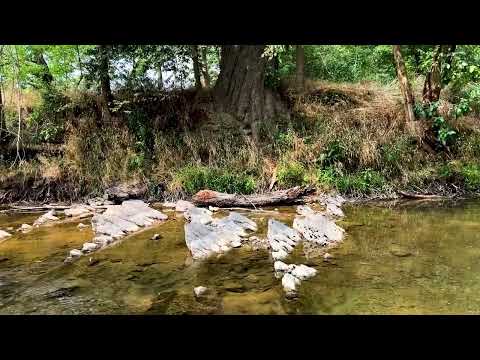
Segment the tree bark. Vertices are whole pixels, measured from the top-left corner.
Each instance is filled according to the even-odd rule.
[[[196,45],[192,45],[191,48],[192,57],[194,74],[195,80],[195,86],[197,90],[198,91],[202,89],[201,76],[200,71],[200,67],[198,55],[198,46]]]
[[[3,149],[7,141],[6,122],[5,123],[3,104],[3,98],[1,84],[0,87],[0,149],[2,154],[4,153]]]
[[[314,191],[314,188],[310,187],[297,187],[299,186],[285,190],[279,190],[268,194],[250,195],[229,194],[208,190],[202,190],[193,196],[192,200],[196,205],[224,207],[251,207],[294,203],[297,199]]]
[[[220,72],[214,90],[214,97],[219,110],[230,114],[234,116],[245,124],[251,126],[254,122],[263,120],[265,116],[265,89],[264,84],[266,60],[262,55],[265,49],[265,45],[224,45],[221,50]]]
[[[399,45],[393,45],[393,52],[396,64],[397,75],[403,97],[403,99],[407,124],[411,124],[415,121],[414,106],[415,101],[408,78],[406,69],[400,47]]]
[[[207,56],[207,51],[206,47],[203,47],[201,51],[202,57],[202,67],[204,83],[205,87],[208,88],[210,87],[211,81],[209,73],[209,66]]]
[[[157,80],[158,84],[157,85],[159,90],[164,90],[163,76],[162,69],[163,63],[160,63],[158,67],[158,78]]]
[[[445,57],[445,63],[451,66],[456,45],[439,45],[436,50],[434,54],[431,68],[426,77],[424,86],[423,91],[423,99],[424,103],[434,102],[439,100],[442,87],[442,61]]]
[[[305,59],[304,46],[302,45],[297,45],[296,48],[296,88],[299,93],[300,93],[304,92],[305,86]]]
[[[111,90],[110,84],[109,67],[109,56],[108,52],[109,50],[106,45],[98,45],[99,63],[99,75],[101,91],[101,96],[105,112],[107,116],[110,115],[110,110],[109,106],[113,100],[113,96]]]
[[[34,49],[34,55],[33,62],[40,66],[42,70],[41,69],[41,73],[40,77],[43,84],[48,87],[51,86],[52,83],[54,79],[51,73],[42,51],[38,49]]]

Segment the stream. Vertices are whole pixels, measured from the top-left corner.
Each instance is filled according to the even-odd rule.
[[[451,201],[415,201],[395,203],[344,204],[345,220],[337,223],[346,230],[345,240],[338,247],[328,250],[333,257],[327,261],[320,255],[307,255],[301,243],[285,262],[308,265],[318,270],[317,275],[301,284],[297,299],[286,299],[280,282],[274,275],[272,263],[267,250],[254,250],[245,246],[204,261],[192,261],[184,239],[184,219],[173,212],[159,208],[170,217],[166,222],[126,238],[115,245],[82,257],[71,263],[63,263],[68,251],[80,246],[94,236],[90,227],[81,230],[76,227],[80,221],[37,228],[25,234],[6,229],[35,221],[39,213],[19,214],[12,213],[0,214],[0,229],[8,231],[14,235],[0,243],[0,314],[479,314],[480,307],[480,200],[475,200]],[[295,215],[295,207],[279,207],[277,213],[238,211],[257,222],[259,229],[255,236],[265,236],[268,218],[273,217],[291,226]],[[213,291],[210,296],[196,300],[192,289],[197,286],[205,286]],[[161,234],[160,240],[150,240],[155,233]],[[89,218],[82,222],[89,225]]]

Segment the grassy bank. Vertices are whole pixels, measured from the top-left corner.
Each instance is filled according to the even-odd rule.
[[[273,181],[275,189],[308,184],[323,190],[335,190],[352,197],[391,196],[398,190],[446,194],[477,193],[480,189],[480,127],[475,113],[454,119],[448,116],[452,105],[444,101],[438,109],[458,135],[453,142],[440,151],[431,151],[420,142],[418,136],[405,128],[397,83],[384,87],[374,83],[343,84],[309,82],[305,96],[291,98],[292,116],[262,122],[259,131],[260,142],[255,144],[234,119],[226,115],[213,113],[205,99],[205,107],[201,103],[202,99],[186,94],[177,94],[174,100],[130,103],[119,100],[117,115],[110,122],[99,124],[94,111],[95,98],[86,94],[67,97],[58,144],[62,151],[56,154],[40,152],[23,157],[23,162],[2,161],[0,169],[0,197],[5,201],[24,199],[40,201],[77,199],[102,194],[105,188],[122,182],[143,182],[148,184],[150,196],[160,199],[187,197],[204,188],[225,192],[250,193],[267,191]],[[429,120],[420,120],[417,131],[427,131]],[[192,112],[189,104],[194,102],[202,111]],[[181,127],[168,125],[182,123]]]

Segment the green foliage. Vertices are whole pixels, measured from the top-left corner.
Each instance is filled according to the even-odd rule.
[[[279,166],[277,174],[278,183],[282,186],[286,187],[290,187],[302,185],[306,184],[305,173],[306,173],[305,168],[300,162],[296,161],[283,161]]]
[[[480,166],[476,164],[467,164],[461,168],[461,174],[465,182],[467,189],[472,190],[476,190],[480,188]]]
[[[256,184],[252,176],[234,173],[228,170],[214,168],[210,168],[202,166],[186,166],[179,171],[176,176],[185,192],[192,195],[201,190],[206,189],[228,193],[249,194],[253,193],[256,187]]]
[[[371,169],[366,169],[354,174],[342,176],[337,179],[336,183],[336,187],[340,192],[345,193],[356,193],[367,194],[372,192],[381,190],[384,185],[385,185],[386,181],[383,175],[380,173]]]
[[[344,145],[336,140],[331,142],[327,145],[326,150],[320,154],[319,161],[321,166],[329,166],[334,164],[337,162],[344,162],[346,157],[346,149]]]

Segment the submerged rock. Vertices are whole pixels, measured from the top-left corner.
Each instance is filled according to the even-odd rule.
[[[334,221],[325,215],[315,212],[310,213],[303,211],[302,215],[295,217],[293,224],[293,228],[297,230],[307,240],[323,246],[334,244],[343,240],[344,233],[344,229],[336,225]]]
[[[92,243],[89,242],[85,243],[84,242],[82,249],[82,253],[86,253],[94,251],[100,247],[100,245],[96,243]]]
[[[395,256],[400,257],[407,257],[413,255],[412,252],[407,249],[397,245],[392,245],[390,248],[390,253]]]
[[[11,236],[11,234],[5,231],[1,230],[0,231],[0,241],[4,240],[9,237]]]
[[[301,240],[300,234],[295,230],[280,222],[269,218],[268,225],[267,236],[272,252],[272,256],[274,260],[281,260],[287,257],[288,255],[293,249]]]
[[[82,251],[77,249],[74,249],[69,252],[70,257],[79,257],[83,255]]]
[[[33,226],[37,227],[41,225],[59,220],[59,218],[55,216],[56,214],[55,210],[53,209],[43,215],[38,218],[34,223]]]
[[[81,223],[80,222],[77,226],[77,228],[82,229],[87,228],[88,226],[88,225]]]
[[[317,274],[317,270],[311,267],[302,264],[298,265],[292,264],[289,265],[277,260],[274,264],[275,273],[275,277],[282,278],[282,285],[287,296],[287,297],[291,297],[295,296],[297,291],[297,286],[301,285],[301,281],[306,280],[316,275]]]
[[[31,225],[27,224],[22,224],[20,228],[16,231],[22,231],[20,232],[25,233],[33,229],[33,227]]]

